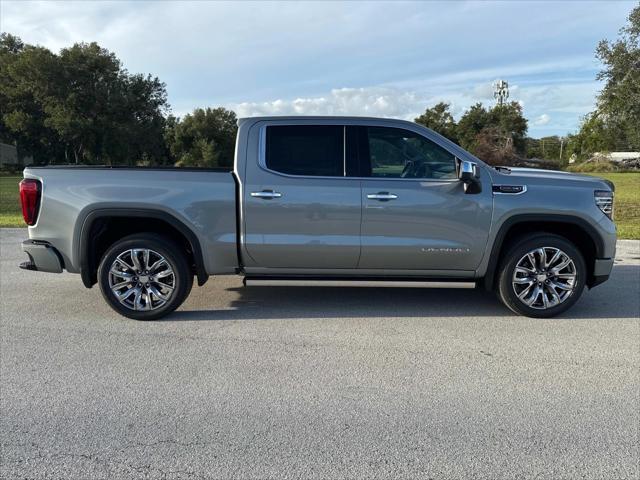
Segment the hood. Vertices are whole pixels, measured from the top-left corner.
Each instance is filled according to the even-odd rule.
[[[536,179],[554,181],[564,181],[574,183],[583,183],[592,185],[596,185],[604,183],[614,192],[614,184],[608,180],[595,176],[583,174],[553,170],[538,169],[534,168],[512,167],[499,167],[497,171],[499,174],[512,179]]]

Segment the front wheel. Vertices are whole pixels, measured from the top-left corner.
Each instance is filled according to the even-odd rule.
[[[176,243],[165,237],[154,234],[136,234],[124,238],[112,245],[102,258],[98,271],[98,281],[103,296],[109,305],[117,312],[126,317],[139,320],[153,320],[166,316],[180,306],[191,290],[193,279],[183,251]]]
[[[531,317],[544,318],[556,316],[571,307],[579,298],[584,288],[586,277],[586,264],[580,251],[570,242],[562,237],[551,234],[539,234],[527,239],[523,238],[510,249],[502,262],[499,276],[498,291],[499,296],[505,305],[516,313]]]

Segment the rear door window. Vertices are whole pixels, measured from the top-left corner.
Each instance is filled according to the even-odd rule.
[[[268,126],[266,130],[266,168],[283,174],[306,176],[344,176],[344,127],[331,125],[297,125],[295,126]]]

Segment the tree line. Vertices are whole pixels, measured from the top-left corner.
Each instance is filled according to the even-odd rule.
[[[450,112],[450,105],[442,101],[433,107],[426,109],[425,113],[415,119],[415,122],[430,128],[458,144],[490,164],[499,165],[517,164],[519,160],[525,157],[527,141],[526,133],[528,126],[519,103],[515,102],[499,105],[487,109],[480,103],[475,104],[464,113],[457,123]]]
[[[155,76],[129,73],[114,54],[94,43],[79,43],[55,53],[41,46],[28,45],[10,33],[1,33],[0,38],[0,142],[16,145],[20,157],[31,156],[37,164],[96,164],[142,166],[227,167],[232,165],[237,122],[235,112],[223,108],[199,108],[181,118],[171,115],[165,84]],[[517,101],[488,108],[477,102],[456,121],[451,113],[449,103],[442,102],[428,108],[415,121],[440,133],[491,164],[513,165],[532,157],[565,162],[572,155],[584,160],[597,151],[640,150],[640,5],[632,10],[616,41],[601,41],[596,48],[596,56],[604,66],[597,78],[604,81],[604,86],[597,99],[597,108],[583,119],[579,131],[562,138],[557,136],[534,139],[527,136],[528,124]]]
[[[94,43],[79,43],[56,54],[43,47],[25,44],[18,37],[3,32],[0,36],[0,141],[17,147],[19,157],[32,156],[36,164],[90,164],[145,166],[154,165],[162,166],[227,167],[232,165],[237,121],[235,113],[223,108],[200,108],[182,118],[177,118],[170,113],[165,84],[155,76],[129,73],[114,54]]]
[[[450,112],[450,103],[440,102],[415,118],[415,122],[428,127],[460,145],[480,158],[492,165],[508,165],[529,164],[528,159],[536,159],[560,165],[566,164],[570,156],[575,153],[576,147],[572,139],[576,136],[561,137],[556,135],[535,139],[527,136],[528,122],[524,116],[520,104],[516,102],[486,108],[480,102],[474,105],[464,113],[457,123]]]

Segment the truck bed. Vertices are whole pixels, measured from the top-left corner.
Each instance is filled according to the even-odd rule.
[[[238,265],[236,237],[236,184],[232,173],[223,169],[207,170],[197,169],[60,166],[46,167],[30,167],[25,170],[25,178],[34,178],[42,181],[42,199],[37,223],[28,229],[30,238],[55,244],[68,271],[75,273],[80,272],[80,238],[83,231],[87,232],[87,219],[96,219],[103,211],[113,215],[122,209],[122,215],[136,214],[143,221],[147,210],[153,210],[173,221],[181,222],[196,235],[201,247],[207,273],[233,273]]]

